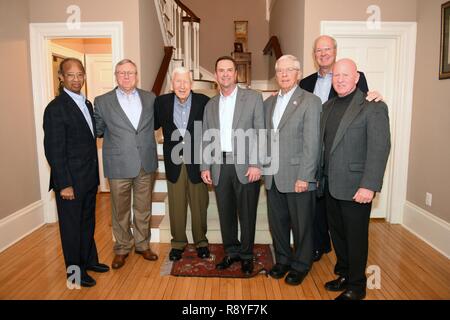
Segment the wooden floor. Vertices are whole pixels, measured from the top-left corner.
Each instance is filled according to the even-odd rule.
[[[333,279],[334,254],[330,253],[315,264],[302,285],[294,287],[287,285],[282,281],[259,275],[251,279],[199,278],[160,276],[160,270],[170,248],[168,244],[152,244],[152,248],[159,254],[160,259],[155,262],[146,261],[140,256],[131,253],[124,268],[103,274],[90,273],[97,281],[96,287],[70,291],[66,286],[64,267],[57,224],[51,224],[41,228],[0,254],[0,299],[199,299],[319,299],[333,299],[338,294],[325,291],[323,286],[325,282]],[[381,290],[368,290],[367,299],[450,299],[450,261],[399,225],[392,225],[379,221],[372,221],[370,227],[370,249],[368,265],[378,265],[381,269]],[[97,215],[96,241],[101,262],[110,264],[113,258],[110,222],[109,195],[102,194],[98,196]]]

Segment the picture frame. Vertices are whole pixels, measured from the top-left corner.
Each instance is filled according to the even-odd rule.
[[[234,21],[235,27],[235,38],[247,38],[248,34],[248,21]]]
[[[235,42],[234,45],[234,52],[243,52],[243,44],[239,42]]]
[[[450,79],[450,1],[449,1],[441,5],[441,33],[440,50],[439,79]]]

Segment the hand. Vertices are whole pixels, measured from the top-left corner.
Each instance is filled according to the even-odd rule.
[[[211,175],[210,170],[205,170],[201,172],[201,177],[204,183],[208,185],[211,185],[212,183]]]
[[[253,167],[249,167],[247,173],[245,174],[246,178],[247,176],[250,184],[251,183],[259,180],[261,176],[261,171],[259,168]]]
[[[370,102],[374,101],[376,102],[383,101],[383,97],[379,92],[375,91],[371,91],[367,93],[367,95],[366,100]]]
[[[304,192],[308,190],[308,187],[309,183],[301,180],[297,180],[295,183],[295,188],[294,188],[296,193],[299,193]]]
[[[63,200],[74,200],[75,198],[74,191],[72,187],[68,187],[66,188],[65,188],[60,191],[60,195]]]
[[[354,201],[362,204],[369,203],[373,200],[375,193],[375,192],[371,190],[363,188],[359,188],[355,194],[353,198]]]

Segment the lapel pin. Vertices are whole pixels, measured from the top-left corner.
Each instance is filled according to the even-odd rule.
[[[293,103],[296,107],[298,103],[297,102],[297,101],[294,101]]]

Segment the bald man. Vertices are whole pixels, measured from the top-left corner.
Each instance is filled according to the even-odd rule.
[[[372,201],[377,193],[381,191],[385,169],[390,149],[390,135],[388,109],[384,102],[370,102],[366,100],[366,94],[356,87],[360,77],[355,63],[349,59],[343,59],[335,63],[333,67],[333,87],[338,96],[325,103],[321,120],[321,166],[319,172],[326,202],[326,208],[331,237],[337,258],[335,273],[339,275],[338,279],[326,283],[325,288],[330,291],[344,291],[335,299],[344,300],[360,300],[366,297],[366,281],[365,271],[368,253],[368,231]]]

